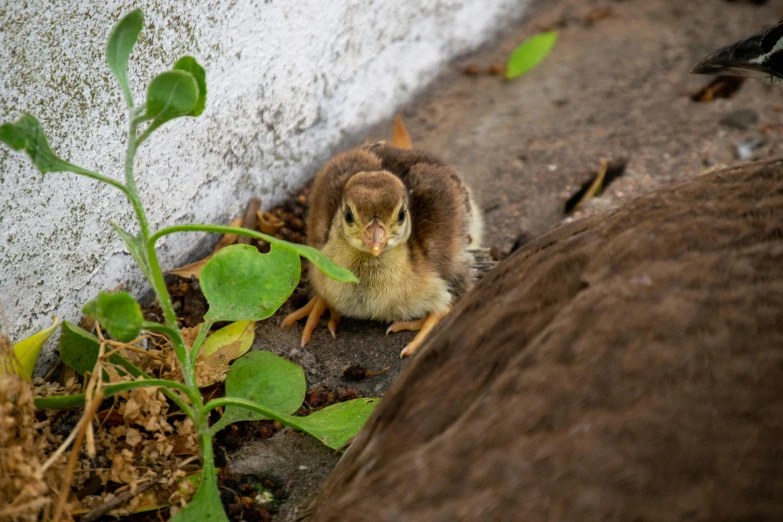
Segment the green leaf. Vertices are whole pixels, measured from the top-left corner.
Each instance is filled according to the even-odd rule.
[[[202,349],[203,356],[207,357],[223,349],[227,346],[237,343],[235,359],[246,353],[252,345],[255,333],[254,327],[255,321],[237,321],[226,326],[212,333],[207,339]]]
[[[127,68],[130,55],[142,29],[144,20],[142,10],[137,8],[125,16],[115,25],[110,34],[106,50],[106,60],[112,72],[118,81],[129,107],[133,105],[132,97],[127,79]]]
[[[302,257],[308,259],[319,269],[330,278],[342,282],[358,283],[359,281],[349,269],[337,265],[317,249],[304,245],[292,243],[259,232],[246,229],[228,226],[197,224],[189,224],[168,227],[160,230],[151,236],[150,240],[152,244],[165,235],[180,232],[204,232],[228,234],[235,234],[263,240],[274,246],[279,245],[292,250]]]
[[[255,335],[255,321],[237,321],[211,334],[207,339],[198,357],[201,364],[196,369],[202,373],[198,376],[198,383],[199,387],[209,386],[226,375],[229,368],[228,364],[243,355],[251,348]]]
[[[267,408],[286,414],[291,414],[298,410],[304,401],[306,390],[306,382],[303,370],[299,365],[288,361],[268,351],[254,351],[236,361],[230,368],[225,381],[225,396],[249,400]],[[243,421],[260,420],[266,418],[259,413],[235,406],[228,406],[220,420],[212,426],[210,433],[214,434],[232,423]]]
[[[59,344],[59,353],[63,363],[83,375],[86,371],[92,371],[96,363],[100,348],[100,340],[95,336],[74,324],[64,320]],[[142,371],[118,353],[110,356],[108,361],[123,368],[131,375],[135,377],[145,375]]]
[[[63,160],[53,153],[39,122],[31,115],[27,113],[23,114],[15,123],[6,123],[0,126],[0,140],[15,150],[25,150],[36,168],[43,174],[51,172],[74,172],[79,173],[85,170]]]
[[[260,254],[254,246],[246,245],[232,245],[219,250],[203,268],[200,277],[200,285],[209,305],[209,310],[204,317],[204,321],[256,321],[268,318],[286,301],[298,284],[300,273],[300,261],[298,255],[292,249],[277,245],[272,245],[269,254]]]
[[[199,89],[196,80],[192,74],[180,70],[164,72],[153,78],[147,90],[147,94],[145,118],[153,120],[149,127],[144,134],[148,135],[151,131],[170,120],[180,117],[190,115],[199,100]]]
[[[13,358],[10,362],[3,357],[0,361],[0,373],[14,373],[18,375],[26,381],[30,380],[42,348],[45,343],[56,329],[60,320],[56,316],[52,318],[53,324],[49,327],[13,345]]]
[[[147,258],[144,242],[140,237],[134,236],[130,233],[126,231],[114,222],[109,222],[123,240],[129,252],[149,282],[152,280],[151,272]]]
[[[330,448],[338,450],[345,446],[348,440],[358,433],[371,415],[379,399],[372,399],[362,398],[339,403],[330,406],[304,417],[287,416],[288,420],[285,424],[308,433]]]
[[[510,56],[507,64],[506,79],[512,79],[521,76],[539,64],[550,52],[556,43],[558,36],[558,31],[551,31],[540,33],[530,38],[517,47]]]
[[[128,342],[137,337],[142,327],[143,317],[140,307],[130,294],[126,292],[119,292],[111,294],[101,291],[98,298],[87,303],[83,308],[82,312],[93,317],[116,339],[122,342]]]
[[[61,335],[59,342],[59,350],[60,356],[64,364],[82,374],[93,369],[98,356],[100,345],[100,340],[92,334],[73,324],[64,320]]]
[[[359,283],[359,279],[348,269],[338,265],[320,251],[312,247],[304,245],[290,243],[286,242],[286,246],[293,249],[298,254],[312,262],[316,267],[329,277],[340,282]]]
[[[181,70],[190,73],[196,81],[198,89],[198,98],[192,110],[186,115],[196,117],[203,113],[205,108],[207,91],[206,80],[206,74],[204,68],[198,63],[194,57],[190,56],[184,56],[177,61],[174,66],[174,70]]]
[[[217,486],[217,482],[214,467],[208,465],[203,470],[201,483],[195,495],[185,507],[169,520],[172,522],[189,522],[197,520],[204,522],[228,522],[229,520],[225,514]]]

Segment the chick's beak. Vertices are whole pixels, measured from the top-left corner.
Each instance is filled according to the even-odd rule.
[[[367,228],[362,239],[363,243],[368,247],[374,256],[379,256],[387,241],[387,237],[386,232],[382,226],[378,222],[374,220]]]

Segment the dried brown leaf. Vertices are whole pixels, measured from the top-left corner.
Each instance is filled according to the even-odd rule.
[[[141,443],[143,439],[141,434],[138,429],[132,428],[127,428],[126,433],[125,440],[129,446],[134,447],[140,443]]]
[[[260,210],[261,204],[261,200],[258,198],[252,198],[249,203],[244,217],[241,224],[241,227],[249,230],[254,230],[257,222],[257,215]],[[250,244],[252,238],[245,236],[240,236],[237,241],[240,244]]]
[[[224,381],[230,363],[248,351],[252,345],[255,335],[254,329],[255,321],[237,321],[211,334],[199,355],[196,367],[197,384],[201,387]]]
[[[402,119],[401,114],[397,114],[394,119],[394,126],[393,135],[390,144],[393,147],[401,149],[409,150],[413,148],[412,141]]]
[[[32,392],[29,383],[24,382],[17,374],[0,374],[0,471],[0,519],[5,520],[11,519],[25,521],[38,520],[41,510],[52,502],[50,495],[51,490],[45,481],[39,457],[48,445],[46,434],[50,431],[48,423],[40,423],[41,432],[36,429],[35,411]],[[10,354],[11,348],[10,340],[0,334],[0,351]]]
[[[612,15],[612,10],[609,6],[595,9],[589,14],[585,18],[585,24],[589,26],[595,23],[600,20],[611,17]]]
[[[606,174],[608,169],[608,161],[603,158],[600,162],[600,167],[598,172],[590,186],[580,200],[574,205],[573,210],[577,209],[583,204],[597,195],[602,191]]]
[[[282,220],[270,213],[265,211],[257,211],[257,228],[263,233],[269,235],[274,235],[285,224]]]
[[[719,98],[730,98],[735,95],[746,80],[744,77],[722,76],[718,76],[712,80],[704,87],[690,97],[694,101],[703,103],[712,101]]]

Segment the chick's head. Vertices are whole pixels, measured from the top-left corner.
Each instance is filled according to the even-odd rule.
[[[387,171],[362,172],[352,176],[345,186],[340,207],[343,234],[349,245],[358,250],[379,256],[384,249],[390,249],[405,243],[411,235],[411,223],[406,188],[400,179]]]

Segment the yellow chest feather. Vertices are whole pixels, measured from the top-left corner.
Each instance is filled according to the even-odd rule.
[[[407,245],[400,245],[382,252],[378,257],[356,250],[341,240],[330,240],[322,250],[333,261],[350,269],[361,280],[359,284],[343,283],[332,280],[315,268],[309,272],[315,291],[324,298],[329,305],[339,312],[342,316],[391,322],[417,319],[431,312],[445,311],[451,302],[448,284],[430,267],[414,267],[411,262]]]

